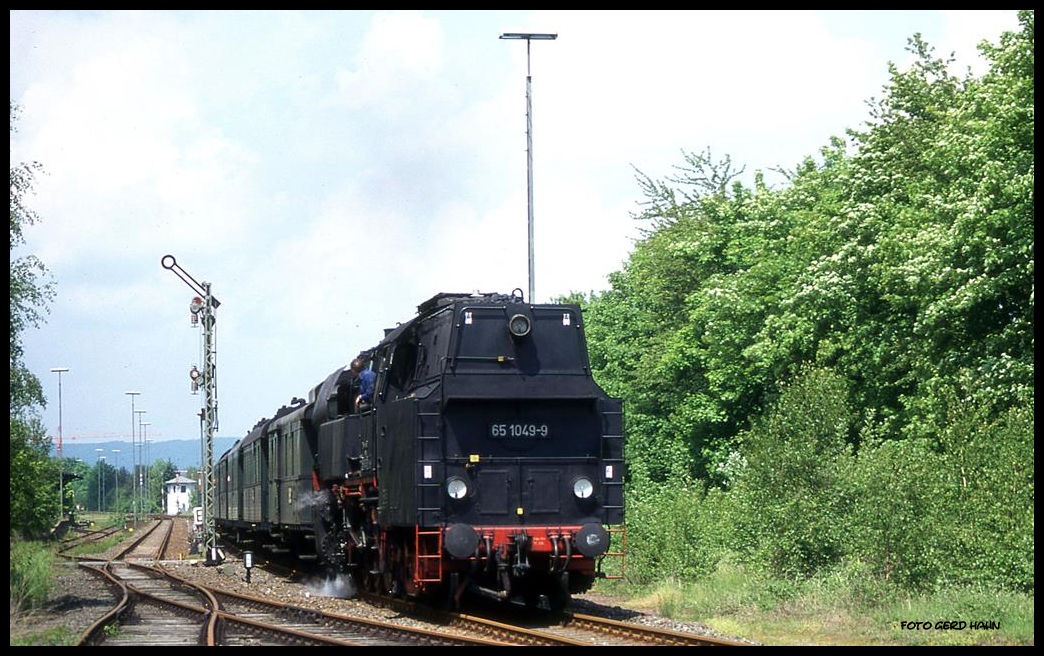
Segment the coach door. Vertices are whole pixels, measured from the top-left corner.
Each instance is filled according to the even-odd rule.
[[[281,475],[282,467],[282,450],[280,446],[280,432],[276,429],[269,432],[265,441],[268,470],[266,477],[269,483],[269,488],[267,496],[268,502],[268,518],[273,525],[282,523],[281,507],[283,490],[282,489],[283,484]]]

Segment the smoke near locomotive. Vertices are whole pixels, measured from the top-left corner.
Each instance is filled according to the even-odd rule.
[[[359,379],[347,367],[339,368],[309,392],[307,401],[298,398],[258,424],[217,461],[217,528],[224,539],[254,543],[320,560],[326,567],[349,573],[361,589],[458,600],[467,589],[535,604],[544,595],[555,608],[567,604],[570,594],[589,589],[607,557],[623,557],[623,550],[610,551],[610,533],[624,531],[622,401],[608,397],[591,376],[580,308],[569,304],[529,304],[516,294],[439,294],[419,305],[417,317],[387,332],[381,343],[359,356],[376,374],[372,403],[357,404]]]

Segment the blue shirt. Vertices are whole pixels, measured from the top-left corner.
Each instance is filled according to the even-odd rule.
[[[369,369],[364,369],[359,374],[359,392],[362,403],[372,403],[372,399],[375,381],[375,372]]]

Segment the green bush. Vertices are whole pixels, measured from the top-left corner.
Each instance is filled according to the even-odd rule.
[[[627,527],[627,563],[628,579],[638,584],[667,579],[679,580],[699,578],[714,570],[724,552],[729,523],[726,496],[719,490],[704,491],[701,486],[656,485],[648,481],[640,485],[632,485],[627,501],[628,522]]]
[[[1011,409],[999,419],[991,421],[986,410],[970,405],[959,409],[942,437],[943,456],[953,491],[953,505],[946,509],[948,518],[954,527],[954,544],[945,577],[948,581],[961,584],[1001,585],[1010,589],[1031,592],[1034,587],[1034,426],[1032,406]]]
[[[733,546],[746,562],[765,568],[770,575],[785,578],[806,577],[820,569],[836,564],[841,556],[842,538],[842,518],[847,508],[848,496],[840,484],[839,474],[849,463],[847,436],[853,421],[844,380],[828,370],[814,369],[806,372],[784,388],[777,403],[743,438],[743,454],[747,465],[739,472],[734,490],[736,539]]]
[[[1018,591],[1033,591],[1034,519],[1033,408],[1013,409],[998,421],[989,420],[987,411],[974,405],[958,405],[937,440],[917,439],[866,443],[845,478],[852,506],[848,516],[843,546],[846,554],[869,564],[874,575],[910,590],[927,590],[946,584],[975,584],[1000,585]]]
[[[864,444],[852,468],[846,473],[846,483],[853,504],[846,518],[843,547],[849,557],[866,564],[873,576],[900,586],[915,589],[930,587],[940,579],[953,541],[953,527],[945,515],[953,507],[955,490],[945,471],[944,459],[930,449],[923,440],[909,440]]]

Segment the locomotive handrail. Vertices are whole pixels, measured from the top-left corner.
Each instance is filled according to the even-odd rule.
[[[517,359],[513,356],[498,355],[478,356],[463,356],[459,355],[452,358],[455,360],[480,361],[511,362]]]
[[[560,456],[556,457],[548,456],[488,456],[482,455],[482,463],[523,463],[530,464],[563,463],[578,463],[589,464],[602,460],[596,456]],[[455,464],[468,464],[470,456],[446,456],[444,462]]]

